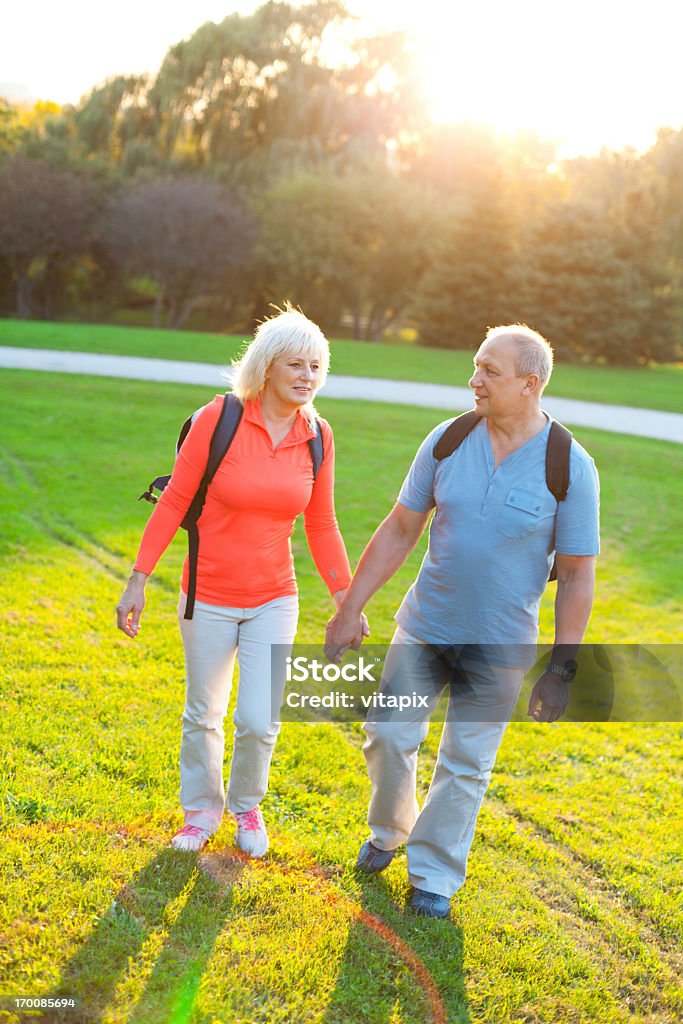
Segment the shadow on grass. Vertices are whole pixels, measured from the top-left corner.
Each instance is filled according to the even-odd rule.
[[[395,1020],[435,1024],[471,1024],[463,971],[463,953],[464,943],[462,929],[454,920],[443,921],[419,917],[396,902],[383,877],[360,876],[364,913],[349,929],[346,949],[340,964],[335,989],[320,1024],[390,1024]],[[368,944],[379,939],[389,946],[391,953],[391,970],[381,978],[371,973],[369,966],[373,958],[367,956]],[[363,990],[359,992],[359,979],[364,979]]]
[[[93,1024],[104,1019],[129,1024],[185,1024],[195,1017],[197,995],[217,942],[225,927],[239,927],[240,916],[234,917],[233,895],[250,863],[232,856],[201,860],[166,849],[155,856],[121,890],[67,965],[50,997],[75,999],[78,1006],[32,1014],[30,1019],[57,1024]],[[351,919],[332,990],[322,1015],[314,1018],[322,1024],[389,1024],[399,1018],[417,1024],[470,1024],[462,968],[463,933],[455,923],[417,918],[394,902],[383,879],[362,879],[362,908],[315,869],[309,875],[334,902],[346,902]],[[292,1022],[309,1020],[304,1006],[294,1001]],[[290,874],[286,866],[273,862],[273,874]],[[266,861],[256,869],[269,875]],[[262,1004],[257,1018],[264,1021]]]
[[[130,1024],[163,1024],[168,1021],[183,1022],[189,1019],[206,964],[228,916],[232,899],[232,888],[225,890],[199,868],[195,856],[165,849],[146,865],[141,872],[122,888],[103,917],[99,919],[87,940],[66,966],[52,997],[71,997],[76,999],[78,1008],[46,1012],[37,1020],[86,1024],[100,1020],[105,1010],[115,1004],[114,1019],[124,1019]],[[244,865],[236,865],[235,876],[241,873]]]

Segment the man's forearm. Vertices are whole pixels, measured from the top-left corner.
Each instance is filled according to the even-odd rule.
[[[344,599],[344,609],[355,614],[360,614],[369,600],[399,569],[415,546],[418,538],[405,533],[388,517],[378,527],[365,549]]]
[[[330,660],[338,663],[345,652],[351,647],[357,649],[365,636],[369,635],[369,630],[363,614],[363,609],[372,596],[395,574],[417,542],[432,512],[418,513],[410,510],[397,503],[390,514],[377,529],[364,551],[355,574],[341,605],[326,627],[325,655]]]
[[[558,581],[555,605],[555,627],[554,656],[560,663],[566,660],[575,658],[581,645],[590,616],[593,602],[594,584],[594,577],[578,576],[562,581]]]

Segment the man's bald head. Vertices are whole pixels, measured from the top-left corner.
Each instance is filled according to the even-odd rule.
[[[552,373],[554,361],[552,348],[542,335],[523,324],[515,324],[494,327],[488,330],[485,341],[509,339],[515,342],[515,363],[518,376],[523,377],[533,374],[539,378],[539,388],[541,393],[546,386]]]

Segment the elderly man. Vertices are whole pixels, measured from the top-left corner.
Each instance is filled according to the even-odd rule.
[[[491,329],[475,357],[471,386],[479,421],[450,456],[439,460],[433,450],[452,420],[436,426],[420,447],[394,507],[368,543],[341,608],[328,624],[325,654],[334,661],[362,640],[361,612],[370,598],[394,575],[416,544],[434,510],[428,549],[417,577],[396,614],[397,627],[383,672],[382,688],[389,693],[421,692],[430,711],[367,720],[364,751],[372,786],[368,817],[371,834],[358,856],[358,868],[372,874],[387,868],[398,846],[405,842],[414,911],[433,917],[448,917],[451,898],[463,883],[476,820],[499,746],[526,672],[535,659],[539,605],[555,557],[557,576],[554,646],[550,664],[533,689],[528,712],[539,722],[555,721],[566,709],[578,651],[591,613],[598,537],[599,484],[591,457],[572,439],[569,457],[569,486],[564,500],[557,502],[546,483],[546,456],[551,420],[539,404],[552,370],[553,351],[543,337],[522,324]],[[417,751],[428,730],[429,716],[446,684],[451,696],[430,791],[420,812],[416,800]]]

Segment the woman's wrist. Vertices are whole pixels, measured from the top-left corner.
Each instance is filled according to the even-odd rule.
[[[129,577],[128,582],[129,585],[135,585],[144,588],[149,575],[141,571],[142,570],[133,569]]]
[[[344,604],[344,611],[353,614],[360,615],[363,611],[363,605],[358,603],[354,598],[353,593],[350,594],[351,587],[335,592],[332,596],[338,611]]]

